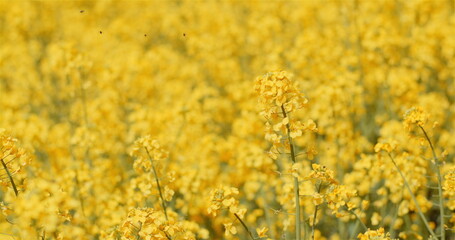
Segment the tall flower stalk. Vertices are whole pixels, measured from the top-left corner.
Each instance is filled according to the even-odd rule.
[[[433,239],[445,239],[446,234],[445,229],[445,223],[444,219],[445,215],[444,207],[443,186],[443,181],[440,167],[441,163],[436,154],[434,146],[424,126],[428,123],[429,114],[419,107],[414,107],[405,112],[404,118],[404,126],[410,137],[414,137],[418,135],[420,130],[423,135],[421,139],[421,145],[424,145],[426,141],[431,149],[433,158],[431,162],[434,166],[436,174],[437,180],[438,197],[439,201],[440,223],[439,222],[440,229],[439,236],[433,230],[418,201],[416,195],[411,188],[410,183],[406,178],[405,175],[392,155],[392,153],[396,147],[396,143],[377,143],[375,147],[375,152],[379,152],[383,151],[386,152],[403,181],[406,188],[408,190],[417,211],[425,227]]]
[[[441,239],[445,239],[445,224],[444,219],[445,215],[444,210],[444,202],[442,186],[442,176],[440,168],[440,162],[437,156],[432,143],[427,133],[423,127],[419,126],[425,136],[425,138],[427,141],[432,151],[433,159],[433,163],[435,166],[436,171],[437,175],[438,185],[438,197],[439,201],[440,219],[441,230],[440,235],[441,233]]]
[[[163,149],[157,140],[152,139],[150,135],[141,138],[136,141],[134,148],[131,155],[138,157],[134,164],[134,168],[139,172],[145,171],[148,172],[152,172],[159,195],[160,201],[167,222],[169,220],[167,212],[166,201],[171,199],[166,195],[170,195],[171,198],[174,192],[166,193],[172,190],[165,189],[163,192],[162,184],[160,182],[155,164],[155,161],[161,161],[167,158],[168,152]],[[146,155],[145,157],[139,153],[142,149],[145,150]]]
[[[425,141],[427,141],[432,153],[433,160],[431,161],[436,171],[437,181],[438,197],[439,201],[440,219],[440,235],[441,239],[445,239],[445,224],[444,219],[445,215],[444,208],[444,201],[443,192],[442,188],[443,182],[442,176],[440,168],[441,163],[439,159],[436,154],[435,149],[431,140],[425,129],[425,125],[428,121],[429,116],[422,108],[418,107],[413,107],[406,112],[404,118],[404,124],[407,131],[412,132],[413,128],[417,126],[420,130],[424,136]]]
[[[257,78],[255,85],[255,89],[259,97],[259,101],[262,105],[261,115],[267,119],[266,128],[266,133],[265,138],[273,144],[269,151],[269,156],[274,160],[278,159],[278,155],[284,150],[288,154],[292,164],[296,164],[296,151],[293,139],[302,135],[305,130],[318,131],[313,121],[309,120],[307,124],[302,123],[291,117],[291,114],[305,106],[308,101],[303,95],[295,86],[291,80],[291,75],[284,71],[278,71],[276,72],[271,72]],[[295,215],[295,239],[301,240],[301,228],[299,181],[298,175],[294,175]]]
[[[429,222],[425,216],[425,215],[420,206],[416,196],[411,188],[411,187],[404,174],[399,167],[397,163],[391,154],[394,150],[396,148],[395,144],[387,143],[377,143],[374,148],[375,152],[379,153],[383,151],[384,152],[386,152],[388,157],[389,157],[398,173],[402,179],[404,184],[410,195],[415,205],[417,212],[426,228],[428,232],[432,237],[432,238],[437,239],[437,237],[435,233],[430,226]]]

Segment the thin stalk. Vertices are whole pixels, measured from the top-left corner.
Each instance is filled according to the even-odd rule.
[[[391,155],[390,153],[387,153],[389,157],[392,161],[397,170],[404,182],[404,183],[410,194],[418,211],[418,213],[427,229],[430,234],[433,238],[438,239],[436,235],[431,228],[420,207],[415,196],[410,187],[404,175],[397,165],[394,159]]]
[[[140,222],[140,227],[138,229],[137,233],[136,240],[140,240],[141,238],[139,234],[142,228],[142,224]],[[131,225],[133,225],[135,227],[132,223]]]
[[[293,163],[296,163],[296,155],[295,153],[292,139],[290,135],[290,124],[288,123],[286,124],[287,132],[287,136],[290,146],[290,156]],[[286,118],[287,116],[287,114],[285,110],[283,104],[281,107],[283,113],[283,117]]]
[[[73,167],[75,171],[75,175],[74,180],[76,184],[75,186],[76,186],[75,190],[77,191],[78,198],[80,203],[82,214],[85,218],[86,216],[85,211],[85,207],[84,200],[82,194],[79,178],[77,163],[76,157],[75,157],[73,149],[73,145],[70,145],[70,152],[73,163]],[[72,128],[72,132],[74,130],[73,126]]]
[[[88,115],[87,106],[87,95],[83,85],[83,80],[82,82],[83,76],[79,82],[79,88],[81,97],[82,105],[82,110],[83,120],[86,128],[88,129],[89,127]],[[85,161],[91,168],[93,163],[91,158],[90,157],[90,148],[89,146],[85,149],[84,158]],[[74,80],[67,75],[67,79],[71,81],[73,81]],[[81,70],[79,67],[78,72],[80,74],[81,74]]]
[[[300,205],[299,182],[297,177],[294,177],[294,186],[295,200],[296,208],[295,206],[296,215],[295,222],[296,240],[301,240],[301,235],[300,237],[301,232],[300,227]],[[287,132],[287,136],[290,147],[290,157],[293,163],[296,163],[296,156],[292,139],[290,135],[290,125],[288,122],[286,125]],[[283,117],[286,118],[287,114],[285,109],[283,105],[281,105],[281,109],[283,114]]]
[[[4,161],[4,159],[1,159],[1,163],[3,166],[9,178],[11,184],[16,196],[18,196],[18,191],[16,185],[8,168]]]
[[[159,193],[160,198],[161,200],[162,206],[165,216],[165,217],[168,222],[168,218],[165,201],[163,196],[159,181],[156,170],[153,159],[152,158],[147,148],[145,146],[145,149],[150,161],[151,161],[155,179]]]
[[[312,231],[311,236],[313,240],[314,240],[315,234],[314,236],[315,232],[315,227],[317,215],[318,209],[318,204],[317,206],[316,204],[314,213],[313,218],[312,229],[311,229]]]
[[[87,99],[85,90],[83,85],[82,78],[79,82],[79,86],[81,94],[81,98],[83,107],[83,114],[84,122],[87,128],[88,128],[88,121],[87,104]]]
[[[5,163],[8,164],[17,158],[17,156],[15,156],[7,162]],[[11,153],[9,153],[5,156],[3,156],[3,159],[5,159],[10,156],[11,156]],[[2,150],[3,152],[3,149]]]
[[[354,234],[355,234],[359,225],[359,221],[356,221],[355,225],[354,226],[351,230],[349,234],[349,238],[347,239],[353,239]]]
[[[264,184],[260,191],[262,197],[265,199],[264,204],[264,211],[267,224],[270,231],[271,236],[275,236],[275,231],[273,227],[272,226],[272,220],[270,215],[268,202],[266,201],[267,197],[266,197],[264,189],[264,188],[268,185]]]
[[[81,190],[78,174],[77,168],[75,171],[76,175],[75,173],[75,179],[76,187],[78,194],[78,198],[80,202],[81,208],[82,213],[85,218],[86,214],[85,216],[85,210],[83,198],[82,194],[80,188]]]
[[[311,235],[313,240],[314,240],[314,236],[315,230],[316,220],[317,216],[318,208],[319,205],[317,205],[316,204],[314,213],[313,217],[312,230],[312,235]],[[319,184],[318,188],[317,193],[320,193],[321,187],[322,187],[322,183],[319,183]]]
[[[440,234],[442,240],[445,240],[444,218],[445,214],[444,213],[444,202],[442,188],[442,176],[440,171],[439,162],[438,158],[437,157],[432,143],[428,135],[422,126],[419,126],[422,131],[424,134],[426,139],[429,144],[432,151],[433,156],[436,169],[437,176],[438,182],[438,194],[439,200],[440,220],[441,230]]]
[[[346,207],[348,212],[355,216],[357,220],[354,226],[350,232],[349,235],[350,235],[349,239],[350,239],[354,238],[352,237],[355,233],[356,232],[359,225],[361,225],[363,229],[363,231],[367,231],[368,229],[367,227],[360,218],[353,210],[349,210],[349,209],[346,204],[345,207]],[[360,208],[361,210],[363,209],[361,208]]]
[[[165,230],[161,230],[165,235],[168,240],[172,240],[172,239]]]
[[[6,217],[5,216],[5,220],[12,225],[16,224],[10,220]]]
[[[300,225],[300,206],[299,191],[299,187],[298,178],[296,177],[294,177],[294,186],[295,190],[294,190],[296,205],[296,240],[300,240],[301,239],[300,232],[301,234]]]
[[[365,231],[369,230],[368,229],[366,225],[362,222],[360,218],[354,211],[350,210],[349,211],[350,213],[354,215],[364,230]]]
[[[255,240],[255,239],[252,233],[240,217],[235,213],[234,214],[235,216],[240,222],[244,228],[248,233],[250,238],[253,240]]]

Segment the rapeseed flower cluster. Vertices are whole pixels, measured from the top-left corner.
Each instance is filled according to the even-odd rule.
[[[17,142],[18,140],[7,134],[5,129],[0,129],[0,160],[2,172],[0,175],[0,184],[5,188],[12,188],[16,196],[18,195],[20,190],[25,188],[25,179],[24,175],[26,175],[24,172],[26,167],[31,163],[31,158],[27,152],[22,148],[18,146]]]
[[[327,206],[332,212],[332,213],[338,217],[342,217],[350,213],[346,212],[355,208],[355,203],[350,201],[356,194],[356,190],[349,190],[345,185],[340,185],[334,177],[334,172],[330,170],[323,166],[316,164],[312,164],[313,169],[309,175],[305,179],[310,181],[314,184],[317,191],[312,196],[314,205],[320,205],[324,202],[326,202]]]
[[[140,208],[138,209],[132,209],[128,214],[127,218],[122,225],[120,229],[121,239],[140,239],[149,240],[153,239],[164,240],[172,239],[185,240],[206,239],[209,233],[204,229],[199,228],[197,224],[185,221],[179,221],[175,212],[170,213],[170,219],[166,220],[165,215],[160,211],[156,211],[151,208]],[[110,238],[116,239],[115,235]]]
[[[373,230],[367,229],[369,230],[364,233],[360,233],[357,237],[361,240],[392,240],[391,236],[390,238],[390,233],[385,233],[384,228],[380,228],[377,230]]]

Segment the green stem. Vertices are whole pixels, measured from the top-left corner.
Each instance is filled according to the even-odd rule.
[[[433,238],[437,239],[437,237],[436,235],[431,228],[420,207],[417,200],[408,183],[404,175],[397,165],[390,153],[387,153],[389,157],[392,161],[394,165],[399,173],[404,182],[404,183],[410,194],[418,211],[418,213],[422,220],[428,231],[432,236]]]
[[[240,222],[244,228],[248,233],[250,238],[253,240],[255,240],[255,239],[252,233],[240,217],[235,213],[234,214],[235,216]]]
[[[155,167],[154,162],[147,148],[145,146],[145,149],[149,158],[150,162],[151,161],[155,179],[159,193],[159,194],[161,201],[163,210],[165,215],[166,221],[168,221],[168,217],[166,207],[165,201],[163,196],[159,180],[157,174],[156,168]]]
[[[316,221],[317,216],[318,208],[319,205],[317,205],[316,204],[314,213],[313,217],[312,230],[312,235],[311,235],[313,240],[314,240],[314,237]],[[321,193],[320,192],[322,186],[322,183],[319,183],[319,184],[318,188],[317,193]]]
[[[138,229],[137,233],[136,240],[140,240],[141,239],[140,234],[139,234],[142,228],[142,224],[140,222],[140,227]],[[136,227],[133,225],[132,225],[132,226]]]
[[[8,168],[4,161],[4,159],[1,159],[1,163],[3,166],[9,178],[14,191],[16,196],[18,196],[18,191],[16,185]]]
[[[267,224],[270,231],[271,236],[275,236],[275,232],[273,227],[272,221],[269,210],[268,211],[269,207],[267,200],[266,200],[267,198],[264,189],[267,185],[264,183],[260,191],[261,195],[264,200],[264,211]]]
[[[300,203],[299,184],[298,177],[294,177],[294,184],[295,202],[296,206],[295,209],[296,213],[295,226],[296,236],[296,240],[301,240],[301,235],[300,237],[301,232],[300,227]],[[288,123],[286,124],[287,132],[287,136],[290,147],[290,157],[293,163],[296,163],[296,157],[293,143],[292,139],[290,135],[290,124]],[[286,118],[287,114],[285,109],[283,105],[281,105],[281,109],[283,114],[283,117]]]
[[[354,211],[350,210],[349,211],[350,213],[354,215],[364,230],[365,231],[369,230],[368,229],[366,225],[364,224],[360,218]]]
[[[80,202],[82,214],[85,218],[86,214],[85,216],[85,210],[83,198],[81,191],[80,183],[79,181],[78,172],[76,168],[75,173],[75,177],[76,189],[78,193],[78,197]]]
[[[440,164],[435,152],[433,145],[428,135],[422,126],[419,126],[423,133],[424,133],[425,137],[431,148],[434,160],[434,163],[436,170],[438,182],[438,190],[439,204],[440,214],[441,236],[441,240],[445,240],[445,236],[444,215],[445,217],[444,210],[444,203],[442,187],[442,175],[440,169]]]
[[[301,234],[300,225],[300,206],[299,191],[299,187],[298,178],[296,177],[294,177],[294,184],[295,192],[294,190],[295,195],[296,207],[296,240],[300,240],[301,239],[300,232]]]

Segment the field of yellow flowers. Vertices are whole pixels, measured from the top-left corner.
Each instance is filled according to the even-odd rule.
[[[0,0],[0,240],[93,240],[97,239],[166,240],[226,239],[265,240],[369,240],[414,239],[455,240],[455,0],[392,0],[196,1],[190,0],[168,1],[52,1]]]

